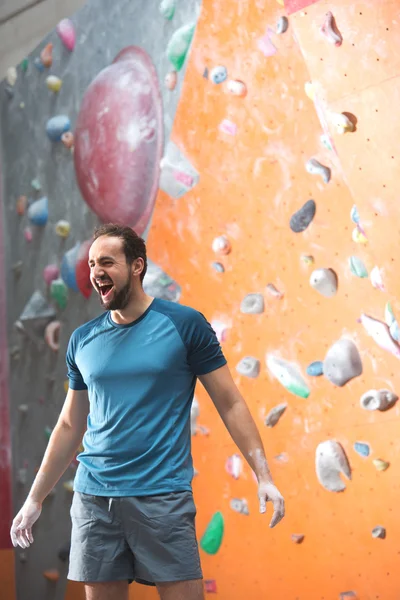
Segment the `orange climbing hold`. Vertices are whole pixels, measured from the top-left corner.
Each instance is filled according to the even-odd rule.
[[[53,59],[52,55],[53,45],[54,44],[50,43],[45,46],[40,55],[40,58],[42,63],[44,67],[48,68],[52,66]]]
[[[21,196],[17,199],[16,208],[17,213],[19,216],[23,216],[25,213],[27,205],[27,197],[25,196]]]
[[[59,580],[60,574],[58,570],[56,569],[53,569],[43,572],[43,576],[49,581],[53,582],[57,582]]]

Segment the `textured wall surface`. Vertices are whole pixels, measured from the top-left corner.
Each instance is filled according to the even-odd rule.
[[[222,600],[275,598],[285,600],[397,600],[400,593],[397,572],[399,523],[396,517],[399,407],[395,402],[388,411],[362,409],[359,398],[371,389],[398,393],[399,330],[395,318],[400,312],[396,246],[399,212],[395,189],[399,169],[397,148],[398,126],[395,115],[399,93],[399,10],[395,1],[349,3],[344,0],[288,0],[277,2],[225,2],[204,0],[182,89],[163,93],[166,141],[171,135],[148,239],[149,256],[182,287],[180,301],[201,310],[216,328],[235,379],[262,433],[275,481],[287,499],[287,517],[275,530],[268,529],[268,516],[258,514],[257,488],[252,473],[240,456],[201,385],[196,392],[200,410],[193,445],[195,468],[194,492],[198,508],[197,528],[200,541],[215,512],[223,514],[224,532],[221,546],[214,555],[201,550],[207,593]],[[2,93],[2,123],[9,344],[22,346],[19,362],[11,362],[11,412],[15,480],[26,459],[29,483],[46,445],[44,427],[53,425],[63,400],[65,342],[73,328],[99,311],[96,302],[71,293],[63,318],[61,349],[57,360],[46,347],[39,352],[29,343],[22,344],[12,326],[35,288],[44,289],[40,273],[47,262],[57,262],[73,243],[87,238],[96,219],[83,202],[75,185],[71,157],[63,146],[51,146],[43,131],[48,116],[66,111],[74,122],[85,87],[123,46],[133,43],[145,47],[155,63],[161,81],[169,70],[164,49],[172,31],[193,18],[194,5],[180,5],[172,22],[161,20],[156,1],[134,6],[121,0],[107,13],[107,2],[93,2],[75,17],[80,41],[72,56],[56,51],[53,70],[65,79],[59,98],[48,95],[41,76],[32,69],[19,78],[11,103]],[[48,499],[27,563],[18,565],[19,598],[29,598],[34,585],[48,599],[64,595],[63,579],[55,587],[42,581],[41,570],[61,565],[53,559],[61,541],[68,538],[67,510],[70,497],[60,485],[55,496]],[[38,176],[50,202],[50,221],[43,234],[26,245],[22,232],[25,222],[15,215],[15,199],[22,193],[32,196],[29,185]],[[330,382],[327,351],[342,337],[355,343],[364,371],[341,387]],[[311,224],[299,233],[290,228],[291,217],[311,198],[316,202],[316,214]],[[71,219],[72,236],[62,245],[51,228],[59,218]],[[327,279],[336,274],[338,285],[329,298],[320,293],[316,268]],[[312,157],[332,170],[329,183],[305,167]],[[281,403],[287,407],[275,427],[264,425],[269,411]],[[247,313],[242,303],[247,294],[256,294],[261,307],[257,315]],[[155,589],[131,585],[132,598],[156,599]],[[242,361],[246,356],[259,361],[259,375],[245,376]],[[321,361],[324,375],[316,378],[306,372],[312,362]],[[18,259],[25,260],[21,277],[16,281],[10,268]],[[289,30],[278,35],[277,22],[288,14]],[[83,589],[69,584],[66,597],[76,600]],[[28,488],[15,485],[15,510]],[[31,409],[23,422],[17,409],[22,402]],[[342,351],[335,360],[348,368],[350,361]],[[231,251],[214,242],[221,236],[226,236]],[[52,389],[46,382],[46,374],[56,374]],[[383,398],[370,394],[364,405]],[[340,135],[339,125],[355,130]],[[327,478],[330,465],[335,476]]]

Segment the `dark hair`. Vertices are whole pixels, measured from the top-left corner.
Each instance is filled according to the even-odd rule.
[[[147,258],[145,241],[132,229],[129,227],[111,223],[100,225],[95,229],[93,239],[95,240],[102,236],[117,237],[123,240],[123,247],[127,263],[130,267],[136,258],[142,258],[144,262],[144,267],[140,277],[142,283],[147,270]]]

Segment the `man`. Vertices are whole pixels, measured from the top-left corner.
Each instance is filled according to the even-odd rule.
[[[267,500],[273,502],[274,512],[270,526],[274,526],[284,517],[284,500],[272,481],[260,436],[246,404],[234,383],[214,331],[201,313],[189,307],[150,297],[144,291],[142,285],[147,265],[145,242],[128,227],[109,224],[97,228],[89,254],[90,279],[106,312],[75,330],[70,339],[67,351],[69,390],[57,424],[53,431],[43,460],[27,499],[12,523],[11,536],[14,546],[28,547],[33,541],[32,526],[40,515],[43,501],[71,463],[84,437],[74,484],[74,495],[71,508],[72,526],[69,579],[85,582],[87,600],[128,600],[128,583],[134,581],[157,586],[161,600],[204,600],[202,575],[195,531],[195,508],[191,488],[193,472],[191,455],[190,414],[196,379],[200,380],[214,403],[230,434],[257,476],[260,511],[265,513]]]

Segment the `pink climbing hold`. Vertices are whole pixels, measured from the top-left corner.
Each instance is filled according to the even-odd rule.
[[[73,24],[71,20],[66,18],[60,21],[57,26],[56,30],[62,42],[67,49],[71,52],[73,51],[75,46],[76,40],[75,30]]]
[[[341,45],[343,40],[342,36],[338,30],[336,26],[335,20],[332,12],[330,11],[326,13],[324,22],[321,28],[321,33],[333,44],[337,47]]]
[[[57,265],[53,264],[49,264],[44,268],[43,273],[43,278],[46,284],[50,285],[52,281],[53,281],[59,277],[59,269]]]
[[[400,357],[400,346],[391,338],[389,327],[384,323],[365,314],[362,314],[360,320],[366,331],[382,349],[390,352],[399,359]]]
[[[261,38],[260,38],[258,42],[258,46],[259,50],[263,53],[265,57],[269,57],[275,55],[277,51],[276,47],[274,45],[270,37],[270,33],[275,33],[269,28],[267,28],[265,35]]]

